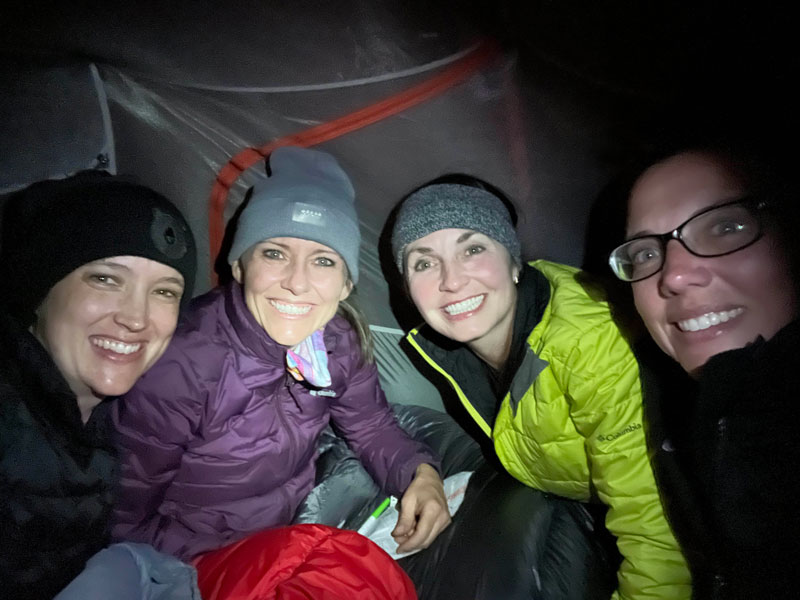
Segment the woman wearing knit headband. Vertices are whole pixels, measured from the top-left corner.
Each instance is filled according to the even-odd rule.
[[[107,545],[118,465],[111,440],[110,408],[164,352],[176,327],[181,302],[189,297],[196,266],[193,236],[182,215],[167,199],[148,188],[101,171],[85,171],[64,179],[38,182],[11,195],[4,204],[0,253],[0,492],[0,588],[5,598],[66,599],[114,598],[119,600],[193,597],[195,570],[142,544]]]
[[[284,565],[261,553],[261,547],[283,543],[281,530],[262,531],[290,524],[299,505],[315,484],[317,439],[331,420],[378,483],[388,493],[401,498],[399,522],[394,532],[400,553],[427,546],[450,521],[437,459],[428,448],[412,440],[399,427],[379,385],[377,369],[368,352],[367,329],[348,321],[345,300],[357,282],[360,235],[352,183],[331,155],[313,150],[284,146],[270,155],[271,176],[257,186],[240,217],[228,259],[236,280],[195,300],[164,357],[126,398],[126,405],[116,413],[123,463],[121,501],[116,512],[115,536],[143,541],[196,564],[203,598],[216,598],[223,575],[244,594],[241,570],[228,569],[227,557],[244,556],[253,568],[264,572],[261,591]],[[357,534],[318,527],[324,536],[354,547],[348,556],[357,564],[368,553],[381,564],[382,575],[364,578],[347,571],[342,552],[326,563],[339,570],[340,582],[331,581],[326,597],[341,597],[355,578],[370,598],[409,598],[415,595],[411,582],[385,553],[379,558]]]
[[[622,555],[616,599],[689,598],[688,571],[664,515],[647,455],[643,426],[639,377],[635,359],[611,317],[606,303],[580,281],[578,269],[541,260],[524,265],[509,211],[495,188],[467,176],[446,176],[422,186],[406,197],[398,210],[392,234],[392,251],[411,298],[427,324],[411,331],[407,339],[428,364],[450,382],[464,407],[492,443],[501,462],[512,475],[531,487],[585,502],[600,501],[608,507],[606,521]]]

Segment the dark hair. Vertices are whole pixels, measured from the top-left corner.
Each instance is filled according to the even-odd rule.
[[[345,270],[346,282],[352,286],[351,292],[348,298],[339,302],[337,313],[344,317],[352,327],[357,336],[361,353],[361,364],[372,364],[374,361],[374,341],[369,328],[369,323],[366,317],[358,305],[357,298],[357,291],[350,274],[347,264],[343,261]]]
[[[354,330],[357,335],[360,347],[362,364],[372,364],[374,361],[374,341],[369,328],[369,324],[365,316],[354,301],[350,299],[339,301],[339,306],[337,313],[344,317]]]

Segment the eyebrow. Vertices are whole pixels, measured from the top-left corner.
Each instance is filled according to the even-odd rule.
[[[415,252],[422,254],[430,254],[434,252],[432,248],[421,246],[416,247],[412,247],[408,250],[407,255],[408,256]],[[463,243],[473,236],[480,233],[475,231],[466,231],[457,238],[456,243],[459,244]]]
[[[173,283],[181,287],[185,287],[185,282],[175,277],[166,277],[158,280],[161,283]]]
[[[311,251],[310,255],[327,254],[331,254],[341,258],[341,255],[335,250],[331,248],[318,248]],[[260,244],[269,244],[277,247],[283,250],[290,250],[289,245],[277,242],[270,240],[265,240]],[[301,237],[296,239],[302,239]]]
[[[456,243],[462,243],[468,240],[469,238],[478,233],[479,232],[473,231],[468,231],[457,238]]]
[[[99,259],[86,264],[91,265],[100,265],[127,272],[133,272],[128,266],[105,259]],[[181,278],[170,276],[157,279],[157,283],[173,283],[183,288],[185,287],[185,281]]]
[[[744,201],[750,196],[746,193],[734,197],[717,201],[704,207],[698,209],[693,212],[676,227],[666,232],[660,233],[653,232],[652,230],[641,230],[633,234],[627,235],[625,239],[626,242],[637,238],[652,235],[662,235],[668,233],[670,233],[699,214],[725,204]]]
[[[89,265],[100,265],[109,267],[114,268],[120,270],[128,271],[132,270],[128,266],[118,263],[112,261],[108,259],[99,259],[86,264]]]

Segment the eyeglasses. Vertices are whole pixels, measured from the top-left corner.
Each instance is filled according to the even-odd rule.
[[[756,242],[763,234],[763,225],[759,212],[768,204],[746,198],[711,207],[691,217],[672,231],[663,234],[645,235],[629,240],[615,249],[609,256],[609,265],[618,278],[627,282],[635,282],[650,277],[661,270],[665,260],[667,243],[671,240],[677,240],[692,254],[699,257],[718,257],[738,251]]]

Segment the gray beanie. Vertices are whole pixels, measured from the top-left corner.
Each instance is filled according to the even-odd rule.
[[[414,192],[406,198],[398,212],[392,234],[392,252],[400,273],[404,273],[404,253],[407,245],[435,231],[452,228],[473,230],[486,235],[504,246],[516,264],[521,264],[521,252],[519,240],[515,232],[510,213],[501,200],[493,194],[483,189],[471,186],[451,183],[444,183],[425,186]]]
[[[233,264],[253,245],[268,239],[278,237],[293,237],[321,243],[335,250],[345,260],[353,285],[358,281],[358,261],[361,236],[355,206],[355,193],[351,182],[334,157],[324,152],[292,146],[286,146],[274,150],[269,159],[272,175],[263,182],[256,184],[248,204],[241,213],[231,249],[228,255],[228,264]]]

